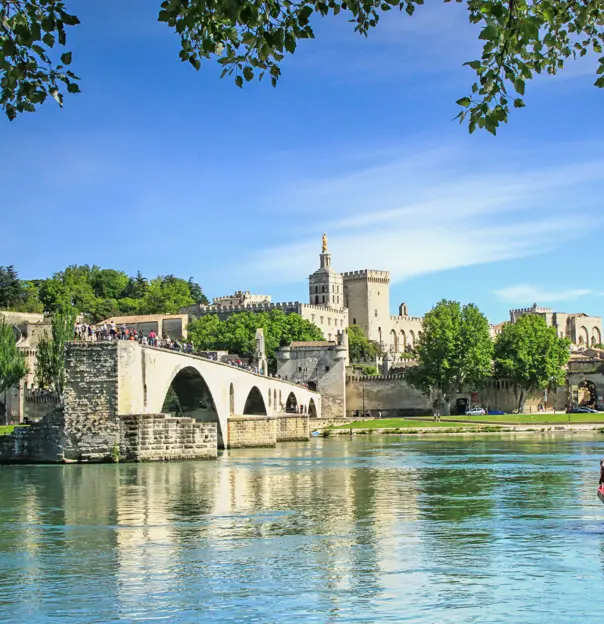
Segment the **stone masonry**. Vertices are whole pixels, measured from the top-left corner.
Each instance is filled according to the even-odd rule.
[[[132,461],[155,461],[197,459],[215,459],[217,455],[217,423],[198,422],[190,418],[171,417],[164,414],[121,415],[121,435],[120,452],[125,460]]]
[[[276,430],[276,419],[273,417],[261,416],[230,416],[228,423],[228,448],[232,449],[236,448],[251,447],[272,447],[276,446],[277,437]]]
[[[276,417],[276,442],[291,441],[306,441],[310,439],[309,419],[308,415],[294,415],[288,416]]]

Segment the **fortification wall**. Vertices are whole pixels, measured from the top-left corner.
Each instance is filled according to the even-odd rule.
[[[63,450],[67,442],[64,431],[64,415],[61,408],[57,408],[51,412],[46,414],[43,420],[30,426],[16,427],[11,435],[0,436],[0,463],[58,463],[64,460]]]
[[[396,375],[388,377],[378,376],[374,377],[364,376],[346,378],[346,415],[350,417],[355,410],[370,412],[374,415],[381,410],[383,417],[401,417],[409,415],[426,415],[431,413],[431,403],[427,397],[417,390],[411,387],[404,379],[404,375]]]

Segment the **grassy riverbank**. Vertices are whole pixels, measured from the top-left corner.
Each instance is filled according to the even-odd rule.
[[[515,414],[476,416],[454,416],[442,417],[442,421],[463,421],[469,424],[480,423],[486,423],[501,424],[505,423],[520,424],[544,424],[551,423],[555,424],[560,423],[604,423],[604,413],[587,413],[571,414],[561,413],[557,414],[551,413],[539,413],[535,414]]]
[[[468,426],[464,423],[459,423],[447,421],[435,422],[431,420],[419,420],[417,419],[409,420],[401,418],[390,418],[386,419],[381,419],[362,421],[356,421],[341,425],[329,427],[329,429],[347,429],[389,429],[412,428],[438,428],[445,427],[450,428],[463,427]],[[474,423],[469,423],[474,427]]]
[[[5,426],[0,426],[0,436],[3,435],[7,435],[11,433],[12,433],[16,426],[28,426],[26,425],[3,425]]]

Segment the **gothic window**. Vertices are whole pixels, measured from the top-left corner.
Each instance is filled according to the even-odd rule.
[[[325,295],[322,295],[322,302],[324,305],[325,301]]]
[[[315,304],[319,304],[319,296],[317,295],[315,295]]]
[[[325,293],[325,285],[322,285],[322,292]]]

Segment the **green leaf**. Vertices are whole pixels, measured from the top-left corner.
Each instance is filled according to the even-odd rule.
[[[516,108],[520,108],[525,107],[525,103],[524,102],[521,98],[518,98],[514,100],[514,107]]]
[[[239,74],[237,77],[236,75],[235,82],[236,86],[242,88],[243,84],[243,79]]]
[[[471,103],[471,99],[468,97],[463,97],[456,101],[456,105],[457,104],[460,106],[467,108]]]
[[[192,56],[188,59],[190,63],[196,70],[199,70],[201,66],[201,62],[200,61],[197,57]]]
[[[525,84],[524,80],[520,79],[516,79],[514,83],[515,90],[521,95],[524,95],[525,91]]]
[[[67,85],[67,89],[69,93],[79,93],[80,91],[79,85],[75,83],[70,83]]]
[[[604,88],[604,76],[600,76],[595,82],[594,84],[595,86],[600,88]]]
[[[251,66],[246,66],[243,71],[243,73],[245,80],[249,82],[250,81],[254,78],[254,72]]]
[[[311,15],[313,12],[312,6],[306,5],[299,11],[298,17],[299,23],[303,26],[307,24]]]
[[[498,36],[498,31],[496,27],[492,25],[487,25],[481,32],[478,39],[490,41],[495,40]]]
[[[67,52],[61,55],[61,62],[66,65],[67,65],[71,64],[72,60],[72,54],[71,52]]]

